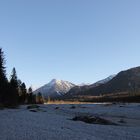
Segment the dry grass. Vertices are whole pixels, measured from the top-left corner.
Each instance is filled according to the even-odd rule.
[[[74,101],[66,101],[60,100],[56,100],[54,101],[50,101],[43,104],[89,104],[89,102],[85,103],[87,102]]]

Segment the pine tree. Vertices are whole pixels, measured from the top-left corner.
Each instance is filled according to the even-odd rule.
[[[13,68],[10,80],[10,84],[9,82],[11,92],[9,94],[11,95],[8,97],[11,97],[11,102],[9,101],[11,105],[17,105],[18,103],[19,94],[18,93],[18,80],[16,72],[16,70],[17,69]]]
[[[6,74],[5,66],[3,65],[5,65],[5,61],[4,54],[1,48],[0,49],[0,80],[3,81],[1,80],[6,81],[7,81]]]
[[[5,100],[6,96],[6,92],[8,83],[6,76],[6,72],[5,68],[4,64],[5,66],[5,61],[4,54],[1,48],[0,49],[0,103],[4,104],[4,103],[6,99]]]
[[[32,87],[29,87],[27,96],[28,102],[28,104],[36,104],[36,95],[33,94],[33,92]]]
[[[36,102],[39,104],[43,104],[44,102],[44,100],[42,94],[39,92],[36,96]]]
[[[27,91],[25,83],[21,83],[19,86],[20,92],[20,102],[21,104],[25,104],[26,103],[27,95]]]
[[[33,92],[32,87],[29,87],[28,92],[28,104],[32,104],[33,102]]]

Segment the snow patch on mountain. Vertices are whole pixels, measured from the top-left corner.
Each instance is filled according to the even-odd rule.
[[[116,75],[115,73],[114,75],[112,75],[106,78],[95,83],[96,84],[104,84],[108,82],[113,79]]]
[[[80,83],[82,84],[77,85],[81,87],[82,86],[88,86],[92,84],[89,83]]]
[[[79,87],[88,86],[86,87],[96,86],[107,83],[108,82],[113,79],[116,75],[115,73],[114,75],[110,75],[110,76],[104,79],[98,81],[93,84],[87,83],[82,83],[78,85]]]

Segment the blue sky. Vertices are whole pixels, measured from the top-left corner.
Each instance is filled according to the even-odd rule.
[[[3,49],[5,51],[7,71],[8,77],[13,67],[16,67],[18,75],[21,80],[26,82],[28,86],[38,87],[48,82],[53,78],[67,80],[77,84],[85,82],[86,83],[92,83],[108,76],[119,72],[119,71],[140,65],[140,0],[11,0],[0,0],[0,45]]]

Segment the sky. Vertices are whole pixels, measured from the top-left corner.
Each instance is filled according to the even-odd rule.
[[[93,83],[108,76],[133,67],[140,66],[140,0],[0,0],[0,45],[3,49],[5,54],[7,71],[7,76],[9,77],[13,67],[16,68],[18,77],[28,85],[26,86],[31,86],[35,88],[39,87],[47,83],[52,79],[60,79],[72,82],[76,84],[85,83]]]

